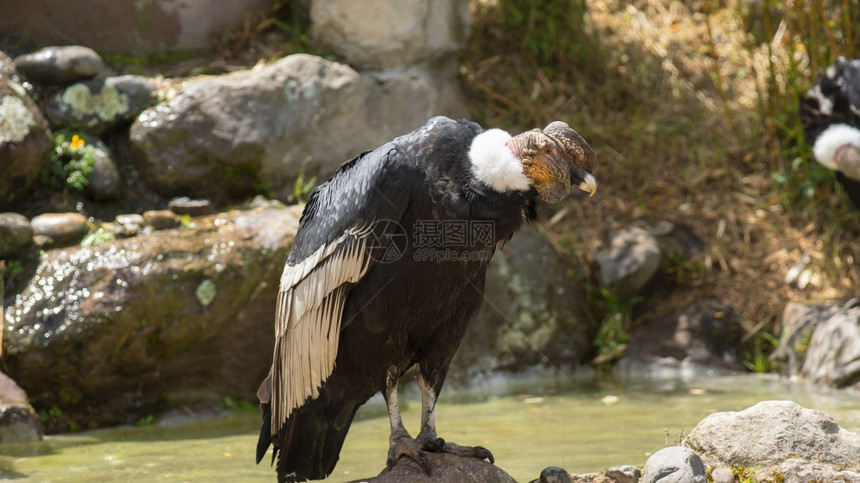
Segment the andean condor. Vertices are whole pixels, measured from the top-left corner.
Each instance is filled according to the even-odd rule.
[[[483,447],[461,446],[437,437],[435,425],[435,404],[453,356],[468,325],[480,308],[487,266],[497,246],[510,238],[522,223],[534,220],[537,197],[555,204],[576,187],[592,195],[596,191],[595,155],[587,143],[568,125],[558,121],[513,137],[500,129],[484,130],[474,122],[436,117],[417,130],[352,159],[311,193],[281,279],[275,322],[276,341],[271,372],[257,391],[264,417],[257,449],[258,464],[273,443],[279,482],[324,478],[332,472],[356,410],[377,391],[382,391],[388,408],[391,432],[387,466],[391,467],[400,456],[412,457],[428,474],[432,472],[424,451],[441,452],[493,460],[492,454]],[[421,432],[412,439],[401,421],[396,390],[398,378],[415,363],[419,369],[418,381],[422,396]]]
[[[860,209],[860,57],[850,60],[840,57],[834,65],[828,68],[824,74],[819,75],[816,83],[800,101],[800,116],[807,141],[813,144],[813,153],[816,160],[825,167],[835,171],[838,179],[855,207]]]

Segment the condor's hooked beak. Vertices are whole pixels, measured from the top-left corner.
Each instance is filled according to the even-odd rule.
[[[565,123],[560,121],[554,121],[542,130],[534,129],[513,137],[509,142],[510,149],[522,160],[524,174],[543,200],[552,203],[558,202],[570,193],[575,187],[593,196],[597,189],[597,181],[593,174],[596,167],[596,155],[585,140]]]

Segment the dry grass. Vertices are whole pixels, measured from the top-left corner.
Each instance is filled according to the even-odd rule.
[[[605,231],[635,221],[665,219],[688,225],[708,243],[705,251],[676,269],[677,284],[660,288],[636,309],[636,325],[697,299],[708,297],[720,298],[736,308],[749,335],[761,330],[772,331],[786,302],[844,299],[857,294],[860,220],[829,174],[811,163],[796,118],[797,95],[808,87],[825,58],[857,55],[857,34],[841,13],[860,10],[856,1],[838,2],[825,9],[820,2],[790,4],[790,17],[766,1],[753,8],[751,1],[722,3],[639,0],[631,3],[612,0],[549,1],[541,8],[564,10],[568,18],[530,19],[519,30],[511,27],[511,8],[527,11],[528,0],[502,0],[474,3],[476,24],[461,69],[473,112],[481,123],[515,130],[541,126],[555,119],[565,120],[590,141],[600,158],[598,195],[585,203],[573,202],[557,208],[567,213],[550,229],[558,243],[587,265]],[[559,30],[553,22],[568,22],[569,55],[547,55],[534,45],[536,32]],[[810,259],[808,276],[803,288],[785,283],[787,273],[806,253]]]

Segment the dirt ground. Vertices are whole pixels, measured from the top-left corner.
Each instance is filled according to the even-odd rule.
[[[777,71],[772,80],[765,73],[781,64],[768,62],[767,44],[752,42],[761,18],[737,11],[733,2],[704,14],[699,2],[615,1],[589,0],[582,25],[582,55],[568,65],[558,61],[555,69],[542,68],[526,45],[511,44],[499,21],[476,15],[475,33],[460,68],[473,110],[484,124],[524,127],[542,126],[554,119],[565,120],[588,140],[599,156],[598,194],[586,202],[573,201],[546,210],[550,234],[569,255],[588,268],[606,230],[622,227],[635,220],[666,220],[687,225],[708,244],[703,253],[673,268],[668,286],[658,288],[635,307],[631,328],[701,298],[717,298],[736,308],[749,340],[761,330],[778,335],[778,320],[787,302],[815,302],[846,299],[857,295],[860,219],[830,174],[803,161],[809,147],[799,143],[791,160],[774,132],[796,108],[797,96],[789,92],[795,83],[808,87],[817,72],[796,43],[786,29],[770,42],[772,59],[793,55],[803,79],[786,79],[787,72]],[[787,177],[812,180],[814,175],[825,178],[799,196],[777,180]],[[765,82],[785,82],[773,87],[786,93],[780,103],[761,100]]]

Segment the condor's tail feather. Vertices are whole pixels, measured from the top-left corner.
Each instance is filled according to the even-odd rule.
[[[270,445],[274,445],[272,463],[277,459],[278,482],[301,481],[326,478],[333,471],[348,431],[360,403],[349,401],[342,401],[338,404],[323,404],[319,401],[312,401],[294,411],[274,436],[271,430],[271,410],[265,392],[261,385],[260,397],[263,422],[257,446],[256,458],[258,465],[265,456]]]

